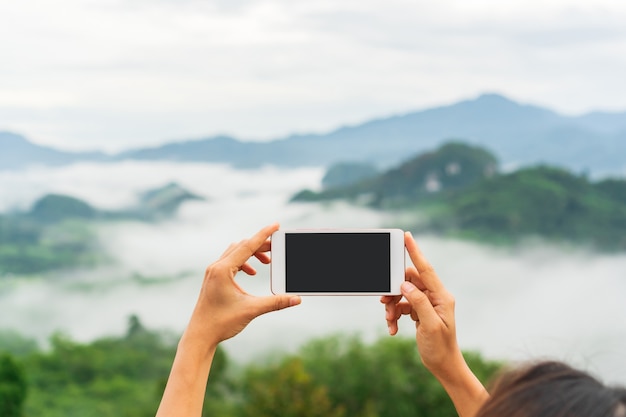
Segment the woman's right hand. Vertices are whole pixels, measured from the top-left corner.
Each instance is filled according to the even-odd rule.
[[[416,328],[416,342],[424,365],[438,378],[454,370],[449,368],[453,358],[461,354],[457,343],[454,311],[455,303],[454,297],[446,289],[438,277],[434,269],[424,256],[412,236],[410,232],[405,232],[405,245],[413,265],[406,269],[406,280],[401,286],[402,296],[385,296],[380,299],[385,304],[386,318],[390,334],[395,335],[398,330],[398,321],[402,315],[410,315],[415,322]]]
[[[398,331],[398,321],[402,315],[410,315],[415,322],[417,346],[424,366],[437,378],[451,398],[460,416],[465,417],[473,417],[489,396],[482,384],[471,371],[467,365],[457,342],[455,317],[454,313],[455,301],[439,279],[434,269],[424,256],[410,233],[405,232],[405,246],[414,266],[406,268],[406,280],[401,287],[402,296],[383,296],[380,301],[385,304],[386,318],[390,334],[395,335]]]

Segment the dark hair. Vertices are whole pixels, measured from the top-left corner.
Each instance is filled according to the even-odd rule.
[[[626,417],[626,389],[622,387],[613,387],[605,385],[588,373],[573,368],[561,362],[544,361],[506,372],[497,379],[491,389],[491,397],[481,408],[476,417],[620,417]]]

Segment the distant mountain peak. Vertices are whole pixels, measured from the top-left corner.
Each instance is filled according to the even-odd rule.
[[[238,168],[253,168],[265,165],[291,166],[327,166],[344,162],[372,164],[380,168],[391,166],[409,158],[421,151],[438,146],[447,141],[454,139],[482,146],[493,152],[504,166],[518,166],[531,163],[555,163],[579,170],[598,172],[604,175],[609,172],[624,172],[624,154],[626,150],[626,112],[618,113],[597,112],[575,117],[560,114],[546,107],[516,101],[496,91],[492,91],[458,102],[342,127],[329,132],[289,136],[261,142],[253,141],[245,142],[226,135],[220,135],[193,140],[169,142],[155,147],[141,148],[111,155],[65,152],[30,143],[19,135],[0,132],[0,169],[11,169],[37,165],[60,165],[79,161],[164,160],[183,162],[226,163]]]
[[[488,92],[480,95],[473,101],[480,102],[504,103],[508,103],[517,104],[517,103],[505,96],[499,93],[493,92]]]
[[[205,200],[205,198],[190,192],[175,182],[170,182],[164,186],[146,191],[141,194],[140,210],[152,213],[152,215],[170,215],[174,213],[182,203],[188,200]]]
[[[522,108],[533,109],[548,113],[554,114],[554,112],[543,107],[531,104],[526,104],[512,99],[499,93],[493,92],[489,93],[485,93],[480,95],[474,99],[467,100],[458,104],[468,104],[476,106],[480,109],[484,106],[489,106],[501,108],[509,108],[513,110]]]

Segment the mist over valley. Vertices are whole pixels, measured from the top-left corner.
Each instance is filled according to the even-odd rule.
[[[227,165],[149,161],[126,161],[111,163],[85,163],[0,172],[0,188],[2,192],[2,214],[28,209],[45,193],[69,194],[101,209],[118,210],[137,204],[141,193],[173,182],[203,199],[184,201],[171,217],[152,222],[133,219],[94,222],[91,227],[108,261],[92,267],[53,271],[27,276],[6,274],[0,278],[0,328],[16,330],[39,341],[43,346],[52,332],[61,331],[81,342],[124,332],[129,315],[136,313],[147,326],[180,334],[195,302],[205,267],[222,253],[229,243],[247,237],[266,224],[279,220],[282,227],[402,227],[407,224],[407,213],[377,209],[340,200],[315,203],[289,203],[290,198],[304,188],[320,191],[325,168],[281,168],[268,166],[256,169],[238,170]],[[598,253],[576,245],[552,244],[534,237],[509,247],[444,237],[431,233],[415,232],[419,244],[457,300],[459,339],[463,349],[479,351],[489,357],[517,360],[546,356],[573,361],[611,380],[625,381],[626,330],[615,326],[626,314],[626,306],[621,299],[625,290],[626,253]],[[335,333],[357,333],[372,341],[387,334],[383,307],[376,297],[306,297],[298,308],[259,318],[239,336],[224,345],[235,359],[247,362],[274,350],[292,350],[312,337]],[[239,276],[241,285],[254,294],[270,294],[268,268],[259,264],[256,277]],[[412,322],[404,320],[400,333],[410,338],[413,333]]]

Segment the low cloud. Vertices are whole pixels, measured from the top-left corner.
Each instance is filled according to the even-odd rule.
[[[159,224],[132,223],[102,225],[98,230],[104,248],[117,262],[97,269],[49,274],[39,279],[2,280],[0,288],[0,328],[13,328],[44,341],[52,331],[62,330],[78,340],[86,341],[108,334],[122,334],[129,314],[137,314],[148,327],[182,332],[197,297],[205,267],[216,259],[231,242],[247,237],[269,222],[280,221],[283,227],[386,227],[394,225],[394,216],[344,204],[287,204],[288,197],[300,188],[319,186],[322,170],[285,170],[269,169],[237,171],[222,166],[132,162],[106,165],[83,165],[25,172],[13,188],[41,187],[43,173],[48,189],[71,191],[94,204],[124,205],[138,189],[173,180],[212,200],[185,204],[176,218]],[[566,360],[600,375],[607,380],[625,383],[626,330],[620,323],[626,312],[621,295],[625,293],[626,254],[597,254],[573,247],[560,247],[539,242],[506,249],[418,234],[416,239],[457,302],[458,337],[463,349],[479,351],[489,358],[519,360],[548,357]],[[234,359],[247,361],[272,349],[292,350],[311,338],[338,332],[360,334],[368,341],[386,335],[384,309],[376,297],[305,297],[300,306],[256,319],[241,335],[225,344]],[[239,283],[254,295],[270,294],[268,267],[258,263],[258,276],[238,276]],[[401,321],[400,335],[413,338],[414,326],[410,320]],[[10,187],[5,173],[0,176],[3,191]],[[9,193],[16,205],[20,195]]]

